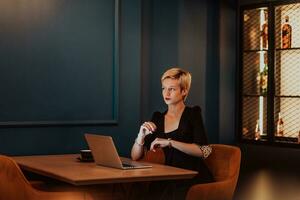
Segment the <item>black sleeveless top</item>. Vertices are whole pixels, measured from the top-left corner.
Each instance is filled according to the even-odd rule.
[[[164,128],[164,117],[167,111],[162,113],[158,112],[153,113],[151,121],[157,126],[157,130],[152,134],[147,135],[145,138],[145,147],[149,150],[152,142],[157,138],[170,138],[174,140],[186,143],[194,143],[200,145],[208,145],[207,137],[205,132],[201,114],[201,110],[199,106],[191,107],[186,106],[184,110],[180,119],[179,125],[177,129],[171,132],[165,133]],[[213,182],[213,177],[211,173],[204,162],[202,158],[191,156],[180,151],[174,148],[165,147],[167,148],[163,148],[165,155],[165,164],[168,165],[181,168],[197,171],[199,172],[198,176],[191,181],[194,183]]]

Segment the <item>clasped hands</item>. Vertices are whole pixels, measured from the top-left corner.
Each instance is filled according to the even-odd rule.
[[[142,144],[144,144],[144,139],[146,135],[151,134],[156,131],[157,127],[153,122],[145,122],[141,125],[137,139],[138,142]],[[151,150],[155,152],[155,149],[161,147],[161,148],[165,147],[170,146],[170,140],[163,138],[157,138],[151,143],[150,150]]]

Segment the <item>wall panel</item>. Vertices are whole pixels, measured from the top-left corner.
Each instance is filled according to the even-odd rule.
[[[90,124],[116,123],[118,116],[118,77],[119,67],[118,24],[119,14],[118,1],[104,0],[45,0],[41,1],[35,0],[2,0],[0,4],[0,51],[1,55],[0,64],[0,89],[2,93],[0,100],[0,126],[49,125]]]

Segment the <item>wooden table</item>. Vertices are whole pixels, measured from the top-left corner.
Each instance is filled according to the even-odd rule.
[[[92,162],[92,163],[81,162],[77,160],[78,154],[66,154],[64,155],[53,155],[31,156],[18,156],[13,158],[20,166],[22,169],[62,181],[78,186],[99,184],[118,183],[130,182],[149,181],[164,180],[185,179],[189,179],[195,176],[197,172],[164,165],[156,164],[151,163],[152,168],[138,169],[132,169],[124,170],[100,166]]]

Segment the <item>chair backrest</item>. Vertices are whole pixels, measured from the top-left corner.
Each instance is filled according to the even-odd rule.
[[[229,145],[217,144],[212,144],[212,152],[210,156],[206,159],[205,158],[205,162],[212,173],[215,179],[215,181],[223,181],[232,178],[234,179],[234,182],[238,182],[237,181],[239,174],[240,165],[241,157],[241,152],[239,148],[234,146]]]
[[[186,200],[199,200],[197,199],[206,200],[232,200],[236,186],[239,174],[241,156],[241,152],[239,148],[234,146],[219,144],[212,144],[212,152],[210,156],[204,160],[206,164],[212,173],[215,179],[215,182],[202,184],[197,184],[192,186],[187,193]]]
[[[211,171],[216,181],[220,181],[225,180],[231,177],[232,178],[236,177],[237,180],[239,173],[241,156],[241,152],[239,148],[234,146],[219,144],[212,144],[212,149],[213,149],[211,154],[205,161],[208,167]],[[158,148],[155,152],[151,151],[147,151],[142,159],[144,161],[152,162],[155,163],[164,164],[165,160],[165,156],[163,150]]]
[[[157,148],[155,152],[150,150],[149,151],[145,151],[145,153],[142,159],[140,160],[154,163],[163,164],[165,163],[165,156],[163,150],[161,148]]]
[[[24,176],[18,165],[15,162],[15,161],[10,158],[6,156],[0,155],[0,200],[10,200],[23,199],[27,199],[31,196],[34,191],[31,186],[27,180]]]
[[[36,189],[32,187],[15,161],[11,158],[6,156],[0,155],[0,200],[81,200],[85,199],[85,194],[81,192],[72,191],[68,192],[51,192],[41,191]]]

